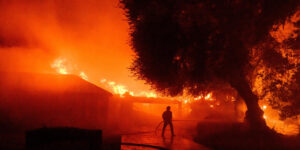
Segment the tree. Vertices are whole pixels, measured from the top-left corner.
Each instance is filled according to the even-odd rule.
[[[230,84],[239,94],[244,100],[247,106],[246,120],[253,129],[264,129],[266,125],[263,117],[263,113],[258,104],[258,98],[252,91],[249,81],[249,73],[251,70],[249,53],[253,47],[263,42],[273,28],[275,24],[282,23],[296,11],[299,7],[299,0],[293,0],[286,1],[278,0],[256,0],[252,1],[232,0],[225,1],[203,0],[121,0],[132,30],[131,34],[132,40],[132,46],[136,54],[135,59],[131,68],[134,74],[139,78],[145,81],[158,91],[172,96],[179,95],[186,91],[191,94],[196,95],[200,92],[206,83],[222,82]]]
[[[283,99],[280,99],[280,102],[288,102],[288,104],[284,105],[280,104],[275,106],[279,107],[279,108],[281,111],[280,115],[281,119],[285,119],[294,117],[297,119],[298,119],[297,117],[300,113],[300,99],[299,101],[300,95],[300,68],[299,66],[297,72],[293,77],[296,80],[292,84],[288,85],[288,88],[284,88],[289,90],[283,90],[285,91],[284,93],[278,90],[277,92],[276,90],[276,96],[280,97],[285,96]],[[274,108],[274,105],[278,102],[272,101],[273,106]],[[283,93],[283,95],[279,95],[278,93]]]
[[[255,69],[253,78],[254,78],[254,91],[258,97],[268,103],[273,108],[279,110],[280,119],[284,120],[288,118],[296,118],[300,113],[300,100],[299,102],[300,94],[300,27],[300,10],[290,19],[286,20],[285,25],[288,28],[283,28],[283,24],[278,26],[282,29],[278,29],[271,34],[275,38],[268,37],[263,44],[257,46],[253,49],[254,63],[256,67]]]

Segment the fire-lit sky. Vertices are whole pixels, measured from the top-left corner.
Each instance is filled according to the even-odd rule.
[[[119,6],[118,0],[23,0],[0,0],[0,7],[1,11],[0,18],[0,55],[1,59],[0,68],[1,71],[20,71],[31,72],[54,73],[56,71],[52,64],[56,59],[64,59],[64,65],[68,67],[68,73],[79,75],[83,72],[88,78],[90,82],[100,85],[102,79],[113,81],[117,84],[124,85],[129,89],[137,92],[150,89],[141,82],[132,77],[128,68],[132,60],[133,53],[130,47],[129,30],[129,26],[124,15],[123,11]]]

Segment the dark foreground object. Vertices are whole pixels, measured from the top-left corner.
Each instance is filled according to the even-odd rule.
[[[225,123],[208,122],[204,123],[199,123],[197,127],[198,133],[197,137],[195,139],[196,142],[202,144],[215,150],[300,150],[300,142],[299,144],[300,136],[287,136],[279,134],[272,130],[262,130],[258,131],[250,130],[245,124],[241,123]]]
[[[89,130],[73,128],[40,128],[42,129],[38,129],[26,132],[26,149],[29,150],[100,150],[102,147],[102,131],[100,130]]]

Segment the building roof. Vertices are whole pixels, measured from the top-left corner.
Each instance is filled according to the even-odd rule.
[[[17,72],[19,73],[13,72],[15,73],[9,72],[0,72],[0,92],[19,90],[31,92],[41,92],[68,93],[66,92],[77,93],[98,94],[107,96],[111,96],[113,95],[109,92],[91,83],[86,81],[75,75],[48,74],[34,73],[23,73]]]

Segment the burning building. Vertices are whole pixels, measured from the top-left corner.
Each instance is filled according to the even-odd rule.
[[[95,129],[105,128],[108,105],[109,100],[112,94],[74,75],[61,75],[45,74],[23,73],[7,73],[1,72],[0,88],[1,88],[0,94],[1,102],[0,100],[1,129],[16,130],[26,130],[35,128],[46,127],[64,126],[73,127]]]

